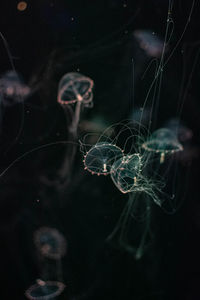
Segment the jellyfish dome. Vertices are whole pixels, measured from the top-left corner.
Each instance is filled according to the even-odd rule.
[[[192,130],[187,127],[177,118],[173,118],[169,120],[168,120],[165,125],[167,127],[174,132],[180,141],[184,143],[185,142],[187,142],[192,139],[193,135],[193,134]]]
[[[113,163],[121,157],[123,156],[123,151],[117,146],[107,142],[99,142],[94,145],[86,154],[83,161],[85,166],[85,169],[92,173],[92,174],[103,175],[107,175],[110,173]]]
[[[126,155],[117,160],[112,166],[111,171],[111,177],[114,183],[119,190],[123,193],[127,193],[140,190],[139,186],[138,185],[138,177],[141,171],[142,163],[140,154],[136,153],[131,155]]]
[[[64,237],[57,229],[53,228],[46,227],[42,227],[35,232],[34,236],[34,240],[35,244],[39,251],[41,255],[47,257],[51,259],[55,259],[55,260],[59,259],[65,255],[67,246],[66,241]]]
[[[163,49],[164,41],[159,38],[155,33],[149,30],[135,30],[133,33],[134,37],[135,37],[139,44],[140,48],[144,50],[148,56],[153,57],[160,57],[162,53]]]
[[[160,159],[161,164],[164,160],[165,154],[169,153],[170,154],[183,150],[183,147],[179,142],[175,134],[169,129],[165,128],[161,128],[153,132],[153,133],[148,139],[147,141],[142,144],[142,147],[146,150],[152,152],[160,153],[161,156]]]
[[[70,73],[65,74],[61,79],[59,83],[58,90],[58,97],[57,101],[62,105],[67,105],[73,103],[79,102],[83,102],[85,106],[89,106],[92,104],[93,94],[92,90],[94,85],[94,84],[93,80],[79,73],[74,72],[70,72]]]
[[[26,290],[25,295],[28,299],[35,300],[45,300],[54,298],[61,294],[65,288],[65,286],[62,282],[52,281],[45,281],[38,279],[36,284],[32,285],[29,289]]]

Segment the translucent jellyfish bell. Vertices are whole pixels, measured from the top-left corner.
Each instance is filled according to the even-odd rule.
[[[123,151],[117,146],[107,142],[100,142],[96,144],[85,154],[83,162],[84,162],[85,168],[87,170],[93,174],[102,175],[107,175],[110,173],[113,163],[121,157],[123,156]]]
[[[83,102],[85,106],[90,106],[92,105],[93,95],[92,89],[93,89],[94,84],[93,80],[79,73],[72,72],[64,75],[61,79],[59,83],[58,90],[58,102],[62,105],[67,105],[73,103],[79,102]]]
[[[11,70],[12,71],[8,71],[0,77],[0,92],[3,97],[3,102],[5,106],[8,106],[19,102],[23,100],[31,93],[30,88],[25,84],[24,83],[20,75],[16,72]]]
[[[25,295],[28,299],[35,300],[45,300],[54,298],[61,294],[65,288],[65,286],[62,282],[54,281],[45,281],[38,279],[36,284],[32,285],[29,289],[26,290]]]
[[[65,238],[64,237],[57,229],[53,228],[45,227],[41,228],[35,232],[34,237],[34,241],[38,249],[42,256],[48,257],[48,258],[57,260],[64,256],[66,252],[66,247],[67,247]]]
[[[153,32],[149,30],[135,30],[133,33],[134,36],[137,40],[139,44],[140,48],[144,50],[148,56],[153,57],[160,57],[162,53],[163,49],[164,41],[163,41]]]
[[[112,166],[111,171],[111,177],[114,183],[119,190],[123,193],[127,193],[140,190],[140,186],[138,186],[138,184],[137,179],[142,167],[141,157],[137,152],[136,154],[130,155],[126,155],[117,160]]]
[[[177,118],[171,118],[173,119],[169,119],[166,123],[165,126],[174,132],[180,141],[184,143],[185,142],[187,142],[191,140],[193,136],[193,134],[192,130],[187,127]]]
[[[183,150],[183,146],[181,145],[176,137],[176,135],[169,129],[165,128],[161,128],[153,132],[153,133],[148,139],[147,141],[142,144],[142,147],[147,151],[153,152],[160,153],[160,163],[163,163],[165,158],[165,154],[171,154]]]

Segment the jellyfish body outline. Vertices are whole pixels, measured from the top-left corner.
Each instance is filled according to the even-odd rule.
[[[57,100],[61,105],[65,105],[72,104],[78,102],[83,102],[85,106],[90,106],[92,105],[93,95],[92,91],[94,84],[93,80],[86,76],[79,73],[71,72],[66,74],[60,79],[60,81],[58,87],[58,95]],[[63,96],[66,92],[67,93],[71,94],[72,98],[73,99],[63,100]],[[84,85],[88,85],[88,86],[85,91],[80,91],[80,88],[81,84]],[[76,86],[79,85],[79,88]]]
[[[67,246],[66,240],[64,237],[57,229],[48,227],[40,227],[34,234],[34,242],[40,254],[45,257],[56,260],[58,260],[66,254]]]
[[[113,164],[118,158],[123,156],[123,150],[119,147],[111,143],[107,142],[100,142],[98,143],[97,143],[92,147],[90,149],[86,154],[83,161],[84,163],[84,169],[89,171],[90,173],[98,175],[106,175],[110,174],[111,170]]]
[[[38,281],[37,279],[37,283],[31,286],[25,291],[25,295],[28,299],[33,300],[45,300],[52,299],[56,297],[62,293],[65,288],[65,284],[61,282],[57,281],[44,281],[39,279]],[[37,295],[37,293],[39,294],[41,295]]]
[[[14,104],[22,102],[26,97],[30,95],[31,91],[29,87],[24,83],[21,77],[16,71],[11,70],[6,72],[0,77],[0,93],[2,96],[4,106],[10,106]]]
[[[160,155],[160,163],[164,163],[165,155],[168,154],[172,154],[183,150],[183,147],[179,142],[175,134],[170,129],[166,128],[160,128],[153,132],[151,136],[142,144],[142,148],[147,151],[150,152],[159,153]]]

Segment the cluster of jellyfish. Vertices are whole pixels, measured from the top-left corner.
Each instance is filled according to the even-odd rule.
[[[66,116],[66,128],[69,134],[65,158],[58,174],[61,184],[65,187],[69,180],[78,146],[80,142],[80,150],[84,156],[84,169],[93,175],[110,177],[115,187],[123,194],[128,195],[122,212],[114,229],[107,238],[108,242],[112,243],[117,241],[118,246],[122,247],[132,253],[136,259],[142,258],[148,246],[151,235],[151,217],[152,205],[156,205],[168,213],[175,213],[177,206],[173,188],[170,194],[165,191],[167,171],[170,167],[172,158],[182,151],[184,139],[189,139],[192,133],[180,126],[179,120],[174,119],[168,124],[150,133],[148,129],[141,124],[141,115],[138,121],[126,121],[115,124],[107,128],[100,134],[87,134],[78,142],[78,131],[82,110],[86,107],[91,108],[93,104],[93,91],[94,83],[92,79],[80,73],[70,72],[62,76],[58,84],[57,102],[61,105]],[[53,299],[60,295],[66,287],[63,281],[61,259],[66,253],[67,246],[65,238],[56,228],[42,227],[35,232],[34,241],[42,266],[42,274],[35,284],[26,290],[25,294],[28,299]],[[8,103],[12,103],[12,99],[17,95],[18,100],[25,99],[31,93],[30,89],[21,82],[16,72],[9,72],[0,81],[0,91],[4,99],[9,99]],[[129,232],[130,224],[133,219],[136,223],[136,230]],[[135,32],[136,37],[141,38],[141,32]],[[177,175],[171,181],[174,188]],[[55,274],[51,279],[48,274]],[[133,236],[137,230],[137,237]]]
[[[174,190],[171,195],[166,193],[165,188],[166,182],[165,173],[161,172],[162,169],[168,169],[170,164],[170,158],[183,150],[183,146],[178,139],[176,134],[169,128],[160,128],[150,134],[147,129],[140,124],[127,121],[121,123],[115,124],[105,130],[101,136],[96,138],[96,143],[91,146],[90,142],[90,135],[85,135],[81,143],[81,150],[84,156],[83,162],[84,164],[84,169],[91,173],[92,175],[103,176],[109,175],[116,188],[123,194],[127,194],[128,198],[117,224],[112,233],[108,236],[107,241],[112,242],[117,240],[118,245],[124,248],[135,256],[135,259],[140,259],[143,255],[147,246],[151,232],[150,226],[151,220],[151,201],[168,213],[174,213],[175,209]],[[136,238],[129,238],[128,229],[132,218],[139,223],[143,220],[145,225],[136,232],[141,232],[140,236]],[[163,205],[167,202],[168,206]],[[139,209],[142,213],[138,214]]]

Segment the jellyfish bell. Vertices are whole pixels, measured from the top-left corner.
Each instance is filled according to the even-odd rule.
[[[139,191],[141,188],[139,184],[138,186],[138,178],[139,174],[141,171],[142,164],[142,160],[140,154],[136,153],[131,155],[126,155],[120,158],[112,165],[111,172],[110,171],[112,180],[118,189],[123,193],[127,193],[135,191]]]
[[[111,168],[114,162],[118,159],[123,156],[123,150],[122,150],[117,146],[111,143],[107,142],[99,142],[94,145],[86,154],[83,161],[85,166],[85,169],[92,173],[92,174],[103,175],[107,175],[111,172]]]
[[[45,227],[41,227],[35,232],[34,236],[34,240],[35,244],[39,251],[41,255],[48,258],[57,260],[64,256],[65,255],[67,246],[66,241],[64,237],[57,229],[53,228]]]
[[[163,49],[164,41],[159,38],[155,33],[155,32],[148,30],[140,30],[138,29],[133,32],[134,37],[135,37],[139,44],[140,48],[144,50],[147,56],[160,58],[159,57],[161,56]]]
[[[58,90],[58,97],[57,101],[62,105],[66,105],[71,104],[78,102],[82,102],[86,106],[90,106],[92,105],[93,95],[92,89],[93,89],[94,84],[93,80],[79,73],[72,72],[64,75],[61,79],[59,83]]]
[[[183,147],[179,142],[175,134],[169,129],[165,128],[161,128],[155,131],[154,131],[152,135],[147,139],[147,141],[142,144],[142,148],[146,150],[146,151],[158,153],[160,154],[160,163],[163,163],[165,159],[165,155],[168,154],[172,154],[176,152],[184,150],[183,149]]]
[[[170,119],[166,122],[165,127],[166,127],[173,131],[176,135],[180,141],[180,142],[185,143],[191,140],[193,136],[193,133],[191,129],[186,126],[185,125],[184,123],[177,118],[174,118]]]
[[[0,78],[0,93],[2,96],[2,101],[5,106],[10,106],[16,103],[19,103],[23,101],[26,97],[30,95],[31,91],[29,87],[24,83],[22,78],[21,77],[16,71],[10,70],[3,74]]]
[[[36,280],[37,283],[33,285],[25,291],[25,295],[28,299],[35,300],[39,300],[46,299],[44,300],[52,299],[58,296],[62,293],[65,288],[65,286],[62,282],[56,281],[44,281],[40,279]]]

